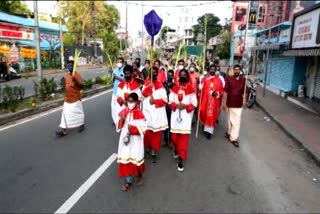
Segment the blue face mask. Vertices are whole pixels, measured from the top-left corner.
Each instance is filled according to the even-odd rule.
[[[73,66],[72,65],[68,65],[68,69],[70,72],[73,71]]]
[[[216,75],[218,76],[220,72],[218,71],[216,71],[215,74]]]

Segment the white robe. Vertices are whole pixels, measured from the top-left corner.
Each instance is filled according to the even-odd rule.
[[[146,129],[146,123],[145,119],[133,120],[133,118],[132,113],[128,113],[125,123],[122,129],[121,130],[118,126],[120,118],[118,115],[117,120],[117,130],[121,131],[119,141],[118,151],[117,158],[118,156],[117,162],[120,163],[125,164],[132,163],[138,166],[139,166],[144,163],[144,144],[143,139],[144,133]],[[128,131],[128,124],[135,126],[138,128],[140,135],[130,135],[130,141],[128,145],[125,145],[124,141],[124,137],[127,135]]]
[[[143,114],[145,115],[147,122],[147,130],[150,130],[154,132],[162,131],[168,128],[168,122],[166,114],[166,106],[163,106],[159,108],[155,108],[155,104],[151,105],[150,102],[150,96],[147,97],[144,97],[143,102]],[[161,88],[155,91],[153,87],[153,96],[154,100],[161,99],[165,101],[166,102],[168,102],[167,95],[165,89],[166,88]],[[142,91],[143,91],[145,87],[144,85]]]
[[[78,127],[84,124],[84,114],[82,105],[81,101],[77,101],[73,103],[64,102],[62,114],[61,119],[60,127],[65,129],[66,128],[73,128]]]
[[[174,111],[172,111],[171,118],[171,133],[173,133],[190,134],[191,132],[192,121],[194,109],[191,112],[187,113],[186,109],[180,110],[178,108]],[[193,94],[184,95],[183,98],[182,103],[186,105],[192,104],[195,108],[197,105],[197,98],[195,93],[191,93]],[[178,97],[175,93],[171,91],[169,98],[169,103],[179,103]],[[181,111],[181,115],[182,121],[178,122],[179,115],[179,111]]]

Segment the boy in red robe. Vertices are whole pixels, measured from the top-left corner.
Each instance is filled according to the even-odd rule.
[[[205,133],[207,138],[210,139],[214,131],[214,127],[216,126],[216,121],[219,115],[220,105],[220,98],[223,94],[223,87],[220,78],[215,75],[215,70],[216,66],[215,65],[211,65],[209,71],[209,76],[204,78],[203,81],[201,105],[199,109],[200,109],[200,120],[204,126],[204,131]]]

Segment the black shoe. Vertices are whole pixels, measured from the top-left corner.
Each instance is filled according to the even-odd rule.
[[[211,138],[211,134],[207,132],[205,132],[205,134],[208,140],[212,139]]]
[[[79,128],[78,132],[81,132],[85,130],[85,126],[83,125],[82,124]]]
[[[58,137],[63,137],[67,135],[67,133],[62,131],[57,131],[56,134]]]
[[[178,162],[177,164],[177,168],[179,172],[183,172],[184,171],[184,167],[182,163],[183,162]]]
[[[152,155],[152,163],[156,163],[156,155]]]

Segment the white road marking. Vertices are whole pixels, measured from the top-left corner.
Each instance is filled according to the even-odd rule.
[[[0,132],[13,127],[29,122],[33,120],[38,119],[42,117],[50,114],[60,110],[64,107],[62,106],[58,106],[60,107],[55,108],[52,110],[46,111],[46,112],[34,115],[21,120],[14,124],[6,126],[2,128],[0,128]],[[99,96],[101,96],[108,93],[112,92],[112,89],[109,89],[109,90],[102,92],[90,97],[86,98],[85,98],[81,101],[84,102],[95,98]]]
[[[94,173],[90,176],[88,180],[79,187],[71,196],[54,214],[67,213],[78,201],[90,188],[99,178],[117,158],[117,154],[115,153],[113,153]]]

